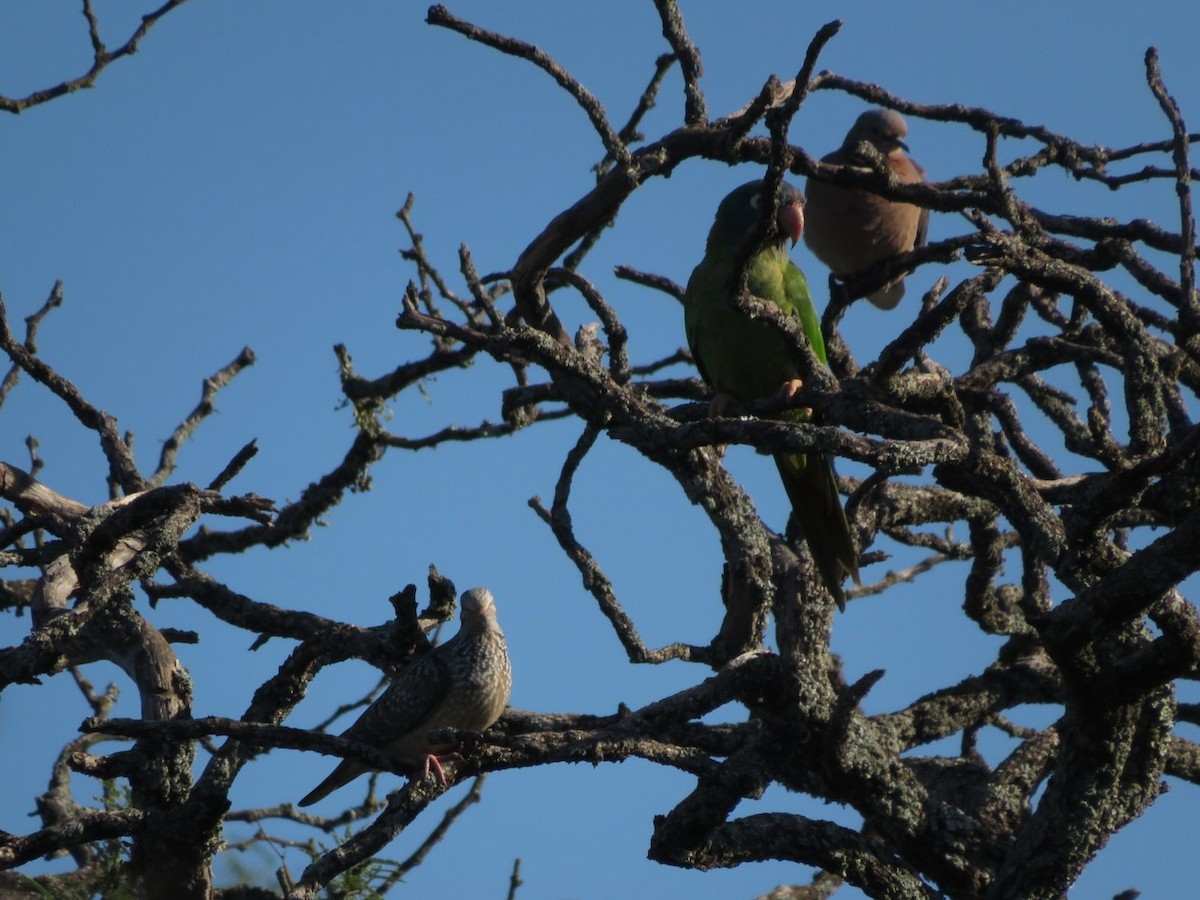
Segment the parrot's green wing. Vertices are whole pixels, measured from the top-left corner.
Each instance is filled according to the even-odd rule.
[[[838,491],[831,459],[823,454],[776,454],[775,461],[793,509],[793,515],[805,538],[824,581],[840,607],[844,609],[844,594],[840,585],[847,574],[860,584],[856,553]],[[788,260],[784,279],[787,304],[799,319],[816,356],[825,364],[827,359],[819,321],[803,273]],[[805,421],[809,418],[802,411],[796,411],[789,416],[796,421]]]
[[[746,316],[731,305],[730,296],[740,246],[756,225],[759,210],[757,181],[736,190],[721,203],[704,258],[691,275],[685,294],[685,327],[690,348],[703,378],[715,392],[744,401],[776,395],[784,384],[801,377],[801,365],[786,335],[770,322]],[[801,528],[823,580],[840,607],[845,604],[841,583],[848,573],[858,583],[857,556],[837,489],[830,460],[823,454],[778,453],[774,458],[793,508],[795,522]],[[818,359],[827,360],[818,317],[802,272],[790,261],[785,247],[786,233],[782,233],[750,261],[748,287],[752,294],[777,306],[783,312],[798,319]],[[801,202],[797,191],[785,184],[781,199],[781,218],[786,204]],[[808,421],[806,414],[797,409],[785,415],[791,421]]]
[[[815,354],[823,364],[828,364],[820,320],[811,298],[806,278],[800,269],[788,259],[784,273],[784,302],[779,305],[799,319],[807,339]]]

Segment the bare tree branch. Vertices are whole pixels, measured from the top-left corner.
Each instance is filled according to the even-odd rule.
[[[93,9],[93,0],[83,0],[83,14],[88,24],[88,31],[93,53],[92,65],[86,73],[48,88],[35,91],[22,98],[11,98],[0,94],[0,110],[17,114],[30,107],[51,101],[64,95],[93,86],[102,71],[118,59],[136,53],[142,40],[154,25],[165,15],[183,4],[186,0],[169,0],[157,9],[142,16],[140,24],[123,44],[115,50],[109,51],[100,36],[98,19]]]
[[[490,441],[570,418],[581,435],[562,461],[551,504],[531,501],[631,663],[699,663],[694,685],[613,715],[510,710],[485,734],[439,730],[435,739],[462,748],[450,781],[474,783],[382,885],[408,873],[478,797],[483,774],[575,762],[645,761],[691,779],[652,828],[651,859],[697,870],[771,859],[818,867],[822,875],[769,896],[827,897],[843,880],[876,897],[1061,897],[1113,834],[1152,808],[1166,775],[1200,784],[1200,750],[1176,726],[1200,721],[1196,705],[1175,703],[1176,688],[1200,677],[1200,614],[1185,590],[1200,566],[1200,356],[1191,144],[1195,142],[1150,50],[1145,75],[1172,136],[1118,148],[1086,146],[1045,126],[960,103],[919,104],[816,66],[839,21],[816,31],[792,82],[770,76],[737,112],[710,120],[698,50],[674,1],[655,0],[666,46],[625,127],[615,131],[599,101],[544,50],[430,7],[426,21],[540,68],[584,110],[605,151],[586,190],[534,233],[509,269],[481,276],[460,235],[456,274],[440,269],[416,225],[412,194],[398,212],[413,273],[395,323],[423,348],[372,378],[358,373],[346,346],[335,347],[341,389],[355,426],[340,460],[285,503],[220,493],[235,476],[252,477],[253,440],[205,488],[169,483],[182,441],[195,439],[221,388],[254,359],[248,350],[205,381],[200,404],[170,434],[152,476],[143,477],[120,425],[38,353],[36,328],[63,297],[58,284],[17,340],[0,303],[0,347],[10,360],[0,403],[28,378],[96,435],[116,497],[92,508],[41,482],[39,445],[29,440],[30,465],[0,464],[0,566],[20,572],[0,584],[0,609],[32,610],[28,636],[0,652],[0,687],[70,669],[93,715],[58,756],[29,835],[0,835],[0,870],[54,851],[72,854],[78,880],[91,878],[115,839],[129,844],[119,872],[146,895],[210,896],[212,858],[227,822],[279,821],[326,836],[365,822],[335,849],[259,832],[242,842],[308,847],[311,862],[297,880],[279,865],[286,896],[314,899],[405,831],[445,789],[381,748],[322,733],[354,704],[344,704],[315,731],[285,724],[321,669],[358,657],[391,674],[429,646],[428,634],[452,614],[452,582],[431,568],[428,607],[418,614],[414,585],[395,591],[380,625],[360,627],[236,590],[209,571],[209,561],[302,538],[350,491],[367,491],[375,465],[390,448],[419,452],[455,441],[487,454]],[[745,263],[766,234],[782,179],[800,174],[952,215],[957,233],[845,279],[833,279],[823,323],[831,365],[822,365],[793,321],[734,281],[736,307],[789,336],[806,384],[794,395],[732,404],[712,418],[701,380],[664,369],[693,363],[684,349],[639,362],[620,310],[584,262],[636,190],[699,160],[758,166],[771,190]],[[992,648],[970,672],[869,716],[863,701],[888,674],[878,668],[849,683],[832,648],[833,606],[811,601],[818,579],[810,561],[767,524],[722,461],[725,445],[838,456],[868,471],[839,481],[869,583],[850,595],[887,597],[897,584],[938,585],[946,616],[959,607]],[[616,440],[668,475],[716,532],[724,563],[709,643],[647,646],[596,550],[583,545],[573,518],[571,493],[600,441]],[[943,181],[901,185],[884,170],[823,164],[789,136],[814,91],[833,91],[966,131],[979,143],[968,169]],[[251,648],[289,640],[289,653],[238,715],[190,719],[190,682],[168,641],[194,637],[154,625],[166,600],[196,606],[246,635]],[[335,816],[314,816],[285,803],[231,811],[231,794],[248,761],[271,749],[330,754],[410,777],[381,804],[373,781]],[[1112,189],[1173,186],[1180,225],[1043,211],[1029,202],[1031,182],[1051,172]],[[455,415],[415,435],[385,428],[389,403],[434,376],[470,379],[484,368],[500,420]],[[928,291],[896,320],[876,358],[859,360],[839,329],[848,306],[899,273],[929,268]],[[141,719],[109,719],[110,693],[98,695],[77,667],[100,659],[116,663],[140,691]],[[106,51],[90,0],[83,4],[96,63],[87,76],[3,107],[14,111],[87,85],[181,0],[160,7],[119,51]],[[638,133],[673,64],[680,64],[685,104],[677,125],[651,140]],[[771,807],[771,785],[852,810],[864,824],[857,830]],[[129,781],[129,805],[85,806],[71,795],[71,777]],[[570,338],[551,302],[575,291],[597,319]],[[615,277],[681,301],[684,291],[671,276],[619,266]],[[1033,704],[1053,710],[1049,727],[1022,727],[1018,709]],[[979,753],[984,736],[1000,734],[1011,748],[997,764]],[[779,412],[813,407],[823,424],[779,422]],[[94,747],[103,739],[133,743],[103,756]]]

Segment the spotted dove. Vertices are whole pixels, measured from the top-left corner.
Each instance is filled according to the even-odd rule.
[[[810,250],[838,277],[857,275],[884,260],[924,245],[928,228],[928,210],[906,203],[892,201],[862,189],[809,178],[806,186],[805,227],[804,238]],[[890,170],[901,185],[924,181],[924,169],[905,154],[907,126],[903,117],[893,110],[874,109],[859,116],[839,149],[823,157],[822,162],[872,170],[871,162],[857,149],[861,143],[869,144],[883,156]],[[904,295],[903,276],[868,295],[868,300],[881,309],[893,309]]]
[[[482,731],[495,722],[504,710],[511,692],[511,669],[504,636],[498,624],[492,593],[485,588],[475,588],[462,593],[461,627],[456,635],[401,670],[386,690],[341,736],[379,747],[428,776],[431,768],[444,786],[447,781],[440,762],[453,756],[451,745],[430,743],[429,734],[437,730]],[[323,781],[300,801],[300,807],[314,804],[369,769],[366,764],[347,758]]]

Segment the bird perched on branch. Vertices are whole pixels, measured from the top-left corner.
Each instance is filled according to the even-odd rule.
[[[511,669],[504,636],[497,621],[493,595],[485,588],[475,588],[462,593],[461,628],[455,636],[425,654],[400,671],[386,690],[341,736],[378,747],[428,776],[431,769],[443,786],[447,783],[441,762],[454,756],[450,745],[430,743],[429,734],[437,730],[482,731],[494,723],[503,712],[511,692]],[[347,757],[323,781],[300,801],[299,806],[310,806],[369,769],[367,765]]]
[[[753,238],[766,201],[761,180],[737,188],[721,201],[708,237],[705,255],[689,279],[684,298],[686,338],[702,377],[715,393],[714,414],[731,397],[744,402],[781,393],[789,397],[799,389],[802,370],[797,350],[777,324],[750,316],[734,305],[738,264],[745,255],[747,241]],[[794,519],[802,531],[822,579],[840,607],[844,607],[843,579],[848,574],[858,583],[857,556],[828,456],[818,453],[778,453],[774,457],[793,510]],[[827,363],[819,321],[803,273],[788,259],[788,240],[794,245],[804,231],[804,198],[796,188],[784,182],[780,189],[778,211],[763,248],[748,261],[747,286],[749,292],[798,322],[819,361]],[[792,409],[780,416],[788,421],[805,422],[812,418],[806,410]]]
[[[804,187],[807,195],[805,241],[810,250],[840,278],[856,275],[885,260],[925,244],[928,228],[929,211],[911,204],[889,200],[863,189],[810,178]],[[924,181],[924,169],[906,154],[907,125],[903,117],[893,110],[874,109],[859,116],[839,149],[823,157],[822,162],[873,171],[871,161],[858,148],[865,142],[884,158],[887,167],[902,185]],[[880,309],[893,309],[904,295],[903,276],[867,296]]]

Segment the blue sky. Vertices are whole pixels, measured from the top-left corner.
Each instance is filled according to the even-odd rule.
[[[34,311],[61,278],[67,302],[42,325],[40,354],[130,431],[143,469],[152,468],[162,441],[197,402],[202,379],[251,346],[259,361],[219,397],[218,410],[183,453],[175,479],[207,483],[245,441],[257,437],[261,453],[231,487],[286,501],[337,463],[352,437],[351,415],[339,402],[334,343],[347,344],[359,372],[372,376],[425,351],[421,339],[392,326],[410,269],[397,252],[407,239],[394,214],[410,191],[428,252],[453,277],[460,243],[467,243],[481,272],[507,268],[550,218],[587,190],[602,149],[580,108],[534,67],[426,25],[420,3],[194,0],[161,21],[136,56],[113,65],[93,88],[0,121],[0,161],[6,180],[0,211],[0,288],[13,323]],[[528,499],[549,496],[578,425],[560,422],[491,444],[391,453],[374,469],[374,490],[347,497],[305,543],[216,562],[211,572],[251,597],[370,626],[390,616],[387,597],[435,564],[462,589],[482,584],[494,590],[515,666],[515,707],[611,713],[620,701],[635,706],[699,681],[707,672],[681,664],[632,668]],[[771,73],[792,78],[815,29],[834,17],[846,20],[819,65],[919,102],[980,105],[1091,143],[1117,147],[1170,135],[1144,79],[1144,50],[1157,45],[1166,82],[1195,132],[1200,115],[1199,15],[1191,2],[1129,4],[901,4],[681,3],[705,64],[704,89],[714,118],[744,106]],[[748,897],[809,876],[801,866],[762,864],[700,875],[645,860],[652,820],[691,790],[688,778],[634,762],[600,767],[562,766],[492,776],[484,798],[405,885],[406,897],[502,896],[514,857],[522,858],[522,899],[630,896]],[[626,448],[602,440],[579,472],[573,519],[649,643],[708,640],[719,619],[720,554],[712,531],[671,480]],[[675,302],[610,276],[618,263],[684,280],[699,257],[717,200],[754,172],[695,159],[636,193],[584,267],[629,327],[634,361],[659,359],[685,343]],[[834,640],[851,679],[880,666],[889,673],[866,701],[869,711],[890,709],[987,666],[997,649],[960,615],[962,569],[947,566],[926,581],[853,604],[836,622]],[[452,13],[542,46],[584,83],[622,124],[665,47],[652,3],[451,2]],[[1176,897],[1196,883],[1193,789],[1176,783],[1146,816],[1116,837],[1079,882],[1077,897],[1100,897],[1137,886],[1147,900]],[[38,688],[8,688],[0,705],[0,829],[23,833],[53,754],[89,712],[67,675]],[[104,500],[104,461],[92,436],[28,380],[0,410],[0,458],[25,466],[25,435],[37,435],[47,484],[87,504]],[[0,6],[0,92],[14,97],[84,71],[91,59],[84,22],[75,4],[6,0]],[[289,649],[279,640],[251,655],[248,638],[177,601],[152,613],[155,623],[200,630],[202,644],[177,648],[196,680],[195,714],[236,716]],[[498,416],[503,370],[481,361],[398,398],[388,426],[409,437]],[[1176,230],[1178,212],[1170,185],[1110,193],[1050,172],[1020,187],[1023,196],[1048,210],[1149,218]],[[248,767],[233,798],[241,806],[276,804],[301,797],[332,765],[319,756],[278,751]],[[979,170],[982,139],[959,128],[910,121],[912,153],[936,180]],[[817,93],[797,115],[790,138],[816,155],[833,149],[863,105],[851,96]],[[891,318],[857,303],[842,326],[857,358],[867,360],[893,335],[940,272],[929,266],[911,279],[909,300]],[[290,723],[307,727],[375,683],[369,667],[354,663],[324,671]],[[729,460],[770,524],[782,526],[787,504],[768,459],[738,451]],[[681,81],[673,71],[642,131],[653,138],[682,121]],[[106,41],[118,45],[144,10],[126,2],[97,4]],[[740,812],[780,809],[854,822],[845,812],[775,792]],[[386,852],[404,858],[432,824],[436,809]],[[114,668],[91,667],[96,683],[117,681],[132,715],[134,691]],[[28,618],[0,620],[0,645],[22,640]],[[801,245],[793,256],[819,288],[826,273]],[[964,364],[961,344],[936,345],[950,368]],[[934,216],[935,239],[963,228],[953,217]],[[588,311],[567,301],[564,319],[585,322]]]

